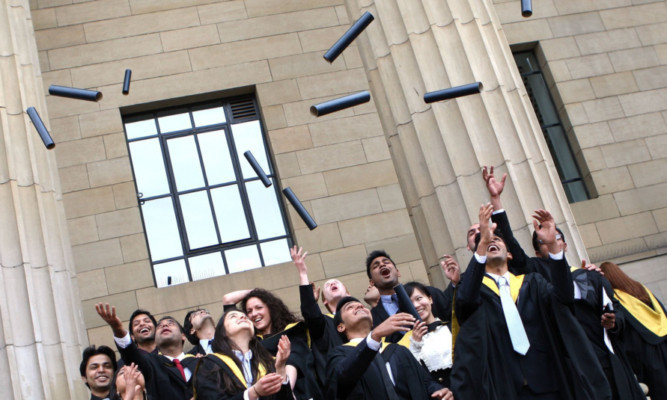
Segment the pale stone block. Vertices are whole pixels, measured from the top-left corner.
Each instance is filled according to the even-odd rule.
[[[269,137],[271,142],[271,146],[274,154],[278,154],[300,150],[309,149],[313,147],[313,143],[311,139],[311,135],[307,125],[298,125],[300,126],[291,127],[269,131]]]
[[[398,182],[393,163],[389,160],[364,164],[356,166],[327,171],[323,174],[327,185],[328,193],[331,195],[361,190],[374,187],[378,187],[397,183]]]
[[[510,45],[528,41],[543,40],[549,39],[554,37],[547,19],[541,19],[539,20],[530,20],[507,24],[502,26],[508,41]]]
[[[134,291],[125,292],[113,295],[98,296],[97,298],[82,301],[82,307],[84,322],[87,328],[101,327],[104,326],[107,331],[107,334],[110,335],[109,327],[106,323],[97,313],[94,307],[97,302],[108,303],[115,306],[117,314],[121,318],[125,319],[129,317],[133,311],[139,308],[137,304],[136,295]]]
[[[597,231],[597,229],[594,223],[590,223],[592,224],[580,225],[578,226],[579,232],[586,247],[589,248],[600,246],[602,245],[602,242]]]
[[[421,255],[418,243],[413,233],[406,235],[370,242],[366,244],[366,253],[369,254],[375,250],[385,250],[390,255],[392,259],[397,265],[421,259]],[[403,277],[400,281],[407,282]]]
[[[72,77],[75,86],[80,87],[96,87],[124,82],[124,71],[128,68],[132,70],[132,84],[131,89],[134,93],[134,84],[138,81],[145,79],[163,76],[174,75],[192,70],[191,69],[189,57],[187,51],[176,51],[178,52],[161,53],[153,55],[141,57],[137,57],[120,61],[113,61],[85,66],[71,69]]]
[[[94,113],[83,114],[79,116],[79,121],[82,137],[89,137],[103,135],[110,133],[119,132],[123,132],[123,126],[119,111],[117,110],[107,110],[105,111],[101,111]]]
[[[154,12],[167,10],[208,4],[216,2],[218,0],[129,0],[130,5],[133,14],[156,13]]]
[[[46,51],[39,51],[38,55],[40,68],[42,72],[50,71],[51,70],[49,61],[48,56],[48,52]]]
[[[619,96],[619,100],[621,104],[626,116],[630,116],[657,111],[662,111],[667,109],[667,89],[658,89],[658,90],[638,92]]]
[[[57,118],[98,111],[100,107],[98,103],[53,96],[50,95],[45,97],[50,119],[51,118]]]
[[[313,144],[317,146],[339,143],[383,135],[382,127],[378,118],[377,114],[364,114],[366,115],[345,117],[333,120],[311,123],[309,126],[312,138]]]
[[[663,2],[650,4],[599,11],[600,16],[607,30],[625,27],[631,27],[655,23],[664,22],[667,17],[667,5]]]
[[[372,162],[390,159],[391,157],[386,139],[383,135],[371,138],[363,139],[362,143],[368,162]]]
[[[312,76],[298,78],[297,82],[301,95],[302,99],[309,99],[358,91],[368,89],[367,77],[363,69],[350,70],[340,71]]]
[[[366,160],[361,143],[357,141],[352,142],[347,142],[339,144],[318,147],[306,150],[298,151],[297,156],[302,173],[309,173],[325,171],[354,165],[363,164]]]
[[[296,154],[296,152],[292,152],[288,153],[280,154],[275,155],[275,157],[277,168],[282,179],[291,177],[301,175],[301,171],[299,165]]]
[[[146,260],[110,267],[104,268],[104,271],[109,292],[111,294],[117,293],[154,286],[151,263]]]
[[[622,215],[628,215],[650,210],[664,208],[665,204],[665,198],[664,194],[667,189],[667,183],[660,183],[662,184],[648,186],[622,192],[615,193],[614,196],[619,209]]]
[[[574,128],[574,132],[581,148],[587,148],[612,143],[615,141],[607,122],[605,121],[593,124],[579,125]]]
[[[34,0],[30,0],[31,8],[33,9],[38,8],[42,8],[53,7],[63,5],[72,4],[73,0],[37,0],[37,7],[35,7],[35,2]]]
[[[598,12],[591,12],[589,13],[574,14],[565,16],[549,18],[549,25],[555,37],[580,35],[587,33],[603,31],[606,30]]]
[[[88,3],[70,5],[56,8],[56,16],[59,26],[78,24],[93,21],[116,18],[130,15],[131,11],[127,0],[100,0]]]
[[[57,23],[55,11],[55,8],[49,8],[45,9],[31,9],[31,15],[35,31],[56,27]]]
[[[128,156],[128,151],[124,133],[116,133],[104,136],[104,145],[107,159],[110,159]]]
[[[59,167],[64,167],[88,163],[105,159],[105,152],[102,138],[98,137],[97,138],[83,139],[75,141],[71,141],[63,143],[59,143],[56,149],[56,159],[57,157]]]
[[[592,172],[592,176],[598,195],[603,195],[625,190],[632,189],[635,185],[627,167],[623,166],[624,167],[612,168]]]
[[[257,98],[262,106],[268,106],[302,100],[296,80],[292,79],[289,80],[284,80],[264,83],[257,86]]]
[[[596,76],[613,73],[614,71],[613,67],[606,53],[598,55],[594,55],[581,57],[570,59],[566,61],[568,67],[571,75],[574,79],[591,77]]]
[[[338,225],[335,223],[329,224],[319,225],[315,230],[311,231],[307,228],[295,230],[295,239],[296,244],[308,250],[309,252],[316,253],[343,247],[341,236]]]
[[[618,217],[620,216],[620,214],[614,198],[612,195],[604,195],[597,198],[570,204],[573,214],[578,225],[581,225]]]
[[[494,8],[500,20],[500,23],[504,26],[505,24],[527,20],[521,15],[521,6],[516,4],[516,2],[505,2],[495,4]],[[554,5],[554,1],[550,0],[535,0],[532,2],[533,6],[533,14],[531,19],[540,19],[552,17],[558,15],[558,10]]]
[[[165,32],[160,33],[163,45],[165,51],[171,51],[206,46],[220,43],[218,32],[215,25],[207,25],[203,26],[200,26]]]
[[[616,72],[641,69],[655,66],[659,64],[657,56],[653,48],[651,47],[644,47],[635,49],[623,50],[609,53],[609,57]]]
[[[193,70],[207,69],[224,65],[241,63],[245,62],[268,59],[292,55],[301,53],[301,47],[296,33],[266,37],[222,44],[189,50],[190,57]]]
[[[65,47],[75,45],[82,44],[86,42],[84,35],[83,27],[79,25],[65,27],[41,30],[35,32],[35,38],[37,43],[37,47],[41,50],[47,50],[55,48]]]
[[[659,231],[663,232],[667,231],[667,208],[665,208],[658,210],[654,210],[652,213],[656,222]]]
[[[266,129],[271,130],[283,128],[287,126],[284,111],[282,105],[276,105],[274,106],[262,107],[261,111],[266,125]]]
[[[597,228],[601,239],[604,244],[612,243],[644,236],[651,234],[657,233],[657,227],[650,211],[642,213],[600,222],[596,223]]]
[[[620,29],[575,36],[576,43],[583,55],[587,55],[637,47],[640,47],[641,45],[638,35],[634,29],[629,28],[627,29]]]
[[[324,7],[336,6],[340,4],[340,0],[321,0],[299,1],[269,0],[246,0],[245,3],[246,9],[249,17],[277,14]]]
[[[289,12],[235,21],[221,23],[217,25],[220,35],[220,39],[224,42],[229,42],[267,36],[272,36],[289,33],[334,26],[338,24],[338,19],[334,7],[328,7],[324,8],[317,8],[289,13]]]
[[[139,204],[138,200],[135,186],[133,180],[132,182],[128,182],[117,184],[112,187],[114,196],[114,201],[117,209],[122,209],[132,207],[137,207]]]
[[[546,59],[550,62],[553,60],[576,57],[581,56],[574,37],[565,37],[563,38],[559,38],[540,41],[540,46],[545,55]],[[521,14],[516,12],[516,5],[513,4],[513,12],[516,14]]]
[[[650,160],[651,158],[648,148],[643,140],[632,140],[634,141],[629,141],[606,145],[601,147],[602,152],[605,158],[605,161],[608,167],[615,167]]]
[[[667,135],[659,135],[661,136],[656,136],[646,139],[646,144],[650,152],[653,159],[667,158]]]
[[[563,103],[567,104],[570,103],[580,102],[593,99],[596,97],[591,86],[591,84],[588,79],[580,79],[557,83],[557,87]]]
[[[52,84],[64,86],[72,86],[72,82],[70,72],[69,70],[60,70],[56,71],[46,72],[42,74],[42,78],[44,91],[46,93]]]
[[[667,44],[662,44],[664,45],[658,45],[654,46],[657,55],[662,65],[667,64]]]
[[[141,219],[138,207],[134,207],[107,213],[99,214],[95,216],[100,239],[106,239],[134,234],[143,231]]]
[[[97,227],[94,215],[80,218],[67,220],[68,225],[68,229],[70,236],[70,241],[72,245],[76,245],[98,241],[99,237],[97,231]]]
[[[76,276],[78,284],[80,300],[86,300],[108,295],[107,286],[103,269],[99,269],[91,271],[78,273]]]
[[[667,159],[660,159],[649,161],[644,163],[632,164],[628,168],[635,186],[639,187],[658,184],[664,181],[664,173],[667,169]]]
[[[665,32],[667,32],[667,22],[663,22],[661,23],[648,25],[638,26],[634,28],[636,31],[643,46],[654,45],[664,43],[667,41],[665,37]]]
[[[637,70],[632,72],[636,80],[640,90],[644,91],[661,88],[667,87],[667,66],[659,66],[659,67]]]
[[[340,58],[331,63],[322,60],[322,52],[313,52],[284,57],[274,58],[269,60],[269,64],[271,71],[274,80],[290,79],[300,77],[342,70],[346,68],[344,60]]]
[[[127,263],[139,260],[143,260],[148,258],[147,242],[144,233],[121,237],[120,240],[123,261]]]
[[[610,96],[635,92],[639,90],[632,72],[621,72],[621,73],[592,77],[590,80],[593,90],[598,98],[606,97]]]
[[[565,112],[569,119],[571,124],[575,126],[581,125],[589,123],[589,120],[584,107],[580,102],[575,104],[569,104],[565,105]]]
[[[588,101],[583,103],[584,108],[588,117],[588,120],[593,123],[617,118],[621,118],[625,116],[618,98],[613,97]]]
[[[345,63],[348,69],[359,68],[363,68],[364,66],[358,47],[354,46],[350,46],[342,55],[345,61]]]
[[[240,0],[228,1],[210,4],[197,7],[199,14],[201,24],[205,25],[240,19],[246,19],[247,17],[244,2],[245,1]]]
[[[598,147],[591,148],[582,150],[582,154],[584,158],[585,162],[587,166],[590,171],[594,171],[606,168],[605,162],[602,153],[601,149]]]
[[[104,188],[91,189],[74,192],[63,195],[63,201],[65,208],[66,215],[68,219],[111,211],[115,209],[112,190],[110,187],[102,187]]]
[[[124,182],[132,181],[133,179],[129,158],[127,157],[95,162],[87,164],[89,179],[91,187],[95,187],[111,185]]]
[[[366,255],[366,249],[364,245],[355,245],[357,246],[352,246],[320,253],[320,255],[325,273],[328,279],[329,278],[337,277],[365,270],[364,262]]]
[[[109,240],[99,241],[73,246],[72,250],[77,272],[82,272],[114,265],[122,264],[122,256],[120,244],[117,238]]]
[[[162,46],[159,34],[151,34],[134,37],[119,39],[95,43],[72,46],[65,48],[49,50],[48,55],[51,69],[58,69],[118,60],[159,53],[162,52]]]
[[[400,186],[398,184],[388,185],[389,186],[378,187],[377,190],[381,205],[382,205],[382,210],[386,212],[405,208],[406,206]]]
[[[327,223],[346,220],[381,213],[382,209],[376,189],[368,189],[361,191],[348,193],[312,200],[311,205],[314,213],[314,217],[318,223]]]
[[[624,141],[658,135],[667,133],[667,127],[660,113],[656,112],[657,113],[641,114],[636,116],[609,121],[609,125],[612,133],[616,141]]]
[[[583,0],[572,2],[573,1],[555,2],[560,15],[573,14],[598,10],[606,8],[611,8],[629,5],[631,4],[631,0]]]
[[[71,117],[57,118],[50,118],[50,132],[54,138],[55,142],[60,143],[81,138],[81,135],[77,116],[69,116]]]
[[[367,243],[372,241],[412,234],[412,227],[406,210],[397,210],[390,212],[384,213],[343,221],[339,223],[340,231],[344,245],[347,246],[362,243]]]
[[[640,254],[648,250],[648,248],[645,242],[642,238],[633,239],[604,245],[588,250],[589,257],[593,263],[599,264],[605,261],[619,261],[620,258],[633,254]]]
[[[284,179],[283,184],[284,187],[291,187],[295,193],[299,193],[299,199],[303,201],[327,197],[328,195],[324,177],[320,172],[315,174],[305,175]],[[320,222],[324,223],[325,222],[318,219],[318,223]]]
[[[74,165],[76,166],[66,167],[59,169],[62,193],[67,193],[79,190],[86,189],[90,187],[86,165]]]
[[[565,81],[573,79],[567,64],[566,60],[556,60],[544,66],[543,72],[552,78],[548,81],[559,82]]]
[[[331,27],[302,31],[298,33],[299,37],[304,53],[308,52],[324,50],[328,50],[347,29],[347,26],[333,26]],[[345,51],[346,54],[350,49],[349,47]]]

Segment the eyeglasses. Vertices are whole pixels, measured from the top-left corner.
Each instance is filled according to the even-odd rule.
[[[171,320],[164,320],[157,325],[157,329],[160,329],[166,327],[172,327],[177,325],[177,323],[175,321]]]

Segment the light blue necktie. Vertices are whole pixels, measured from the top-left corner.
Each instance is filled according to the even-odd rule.
[[[514,350],[522,355],[526,354],[530,346],[530,344],[517,308],[511,296],[510,291],[509,283],[504,277],[500,277],[498,283],[501,303],[505,319],[507,325]]]

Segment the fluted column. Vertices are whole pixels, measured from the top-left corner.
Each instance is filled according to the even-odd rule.
[[[86,341],[76,287],[54,153],[46,150],[25,112],[27,107],[35,106],[48,127],[48,117],[28,0],[0,0],[0,358],[0,385],[4,399],[68,399],[85,397],[85,389],[80,381],[78,366],[82,344]]]
[[[479,205],[489,199],[480,173],[482,165],[494,165],[498,176],[507,171],[509,178],[502,199],[516,234],[527,252],[531,254],[532,210],[546,208],[552,212],[558,225],[568,237],[570,259],[587,256],[547,146],[498,19],[491,0],[346,0],[348,13],[353,20],[368,10],[377,18],[357,40],[369,80],[373,98],[379,113],[416,233],[433,283],[444,283],[444,277],[437,266],[439,255],[455,253],[460,261],[467,262],[471,255],[466,249],[465,235],[469,225],[477,219]],[[482,94],[431,104],[422,101],[425,92],[476,82],[481,81],[484,86]]]

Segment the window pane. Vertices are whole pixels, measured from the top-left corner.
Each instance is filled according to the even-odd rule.
[[[129,123],[125,124],[125,128],[128,140],[157,135],[157,129],[155,124],[155,120],[152,118],[147,120],[134,122]]]
[[[262,243],[260,244],[260,248],[262,252],[263,261],[266,266],[271,265],[278,264],[291,261],[291,258],[288,245],[287,239],[281,239],[279,240]]]
[[[179,199],[185,225],[190,250],[218,244],[218,241],[208,198],[206,190],[179,196]]]
[[[225,136],[225,132],[221,130],[199,134],[198,139],[209,185],[215,185],[230,182],[236,180],[236,176],[232,164],[231,157]]]
[[[196,127],[200,127],[217,124],[224,123],[225,121],[225,116],[224,111],[222,107],[217,107],[193,112],[193,117]]]
[[[224,275],[225,271],[221,253],[220,252],[216,252],[195,257],[189,257],[188,262],[190,267],[191,275],[193,280],[199,280],[217,276]]]
[[[222,242],[225,243],[248,238],[250,237],[247,220],[237,185],[231,185],[210,190]]]
[[[173,261],[154,265],[154,270],[157,286],[160,287],[172,286],[178,284],[185,283],[189,281],[184,259]],[[169,278],[171,278],[171,283],[169,286]]]
[[[514,57],[517,64],[519,70],[521,74],[535,71],[539,71],[539,67],[536,59],[531,52],[523,52],[521,53],[514,54]]]
[[[179,138],[169,139],[168,142],[169,156],[178,192],[202,187],[205,185],[196,144],[193,136],[188,136]]]
[[[588,200],[589,198],[588,194],[583,181],[577,181],[573,182],[565,184],[565,190],[569,201],[574,202]]]
[[[259,240],[284,235],[285,233],[285,228],[274,188],[274,186],[267,188],[259,181],[246,182],[246,186],[256,230]]]
[[[158,138],[130,142],[129,147],[138,191],[146,198],[169,193],[169,187],[164,167],[163,157],[160,144]]]
[[[562,181],[573,179],[580,178],[580,174],[577,167],[575,160],[564,132],[561,126],[559,125],[547,129],[547,138],[550,143],[552,155],[553,156]]]
[[[167,197],[154,200],[146,201],[141,207],[146,229],[146,233],[148,240],[152,260],[157,261],[175,257],[182,256],[182,247],[171,197]]]
[[[233,273],[252,269],[261,267],[261,264],[256,244],[244,247],[238,248],[225,251],[225,257],[228,265],[229,273]]]
[[[231,126],[232,132],[239,160],[240,160],[243,177],[245,179],[253,178],[257,176],[252,168],[243,155],[246,151],[250,150],[266,174],[270,174],[266,153],[259,121],[251,121]]]
[[[159,127],[162,134],[170,132],[173,132],[192,128],[190,117],[189,113],[181,113],[162,117],[158,118]]]
[[[541,73],[525,77],[524,80],[525,85],[534,107],[539,120],[542,125],[560,124],[560,120],[556,109],[552,101],[545,81]]]

